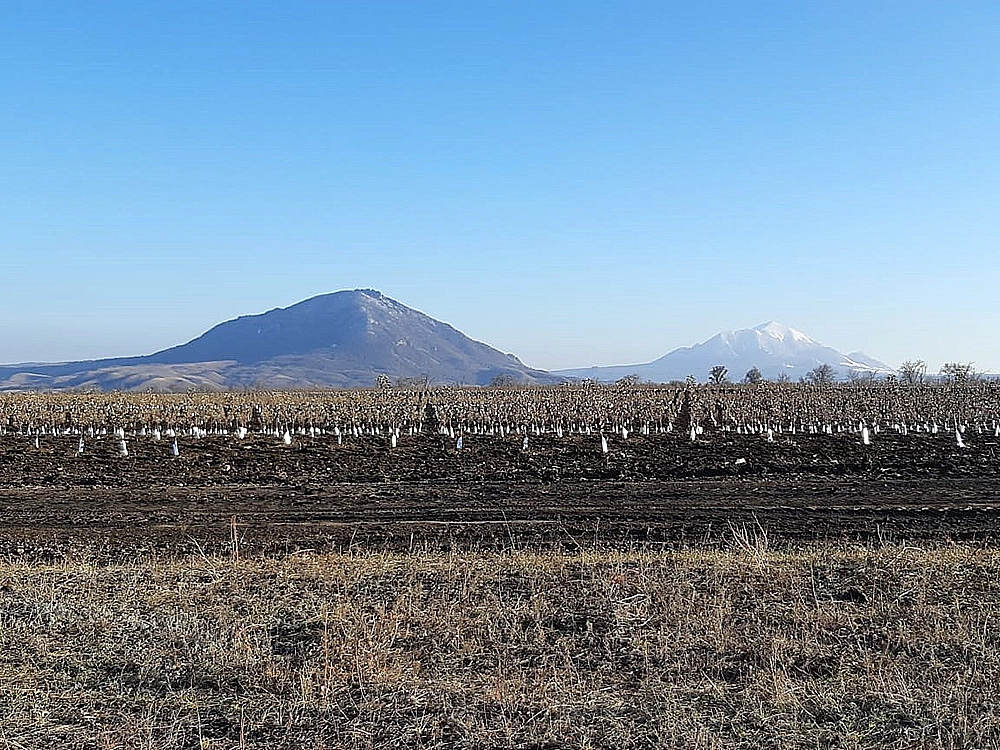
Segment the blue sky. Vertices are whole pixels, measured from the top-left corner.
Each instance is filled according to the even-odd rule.
[[[0,361],[57,360],[146,353],[190,339],[217,322],[345,288],[372,287],[538,366],[548,368],[641,362],[725,330],[777,319],[844,351],[860,349],[886,360],[970,361],[1000,372],[1000,6],[995,2],[335,2],[58,2],[10,0],[0,5],[0,255],[2,262]]]

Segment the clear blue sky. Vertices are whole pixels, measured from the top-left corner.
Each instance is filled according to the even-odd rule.
[[[1000,368],[1000,2],[744,2],[316,2],[278,1],[63,2],[9,0],[0,5],[0,254],[2,266],[0,361],[57,360],[146,353],[193,338],[216,322],[345,288],[373,287],[542,368],[641,362],[728,329],[776,319],[844,350],[861,349],[886,360],[973,361],[983,370]]]

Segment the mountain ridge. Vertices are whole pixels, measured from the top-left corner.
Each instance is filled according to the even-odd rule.
[[[372,289],[354,289],[319,295],[288,306],[226,320],[187,342],[146,355],[59,363],[28,363],[0,366],[0,390],[76,389],[176,391],[180,390],[273,389],[370,387],[383,375],[393,379],[426,379],[431,383],[488,384],[499,376],[513,382],[546,384],[578,379],[592,379],[609,382],[632,374],[653,382],[683,381],[689,374],[703,381],[715,365],[727,366],[731,379],[740,380],[754,366],[768,379],[798,379],[819,364],[830,364],[841,378],[852,373],[889,374],[890,366],[861,352],[844,354],[774,320],[750,328],[723,331],[701,343],[675,349],[650,363],[545,371],[527,367],[517,358],[467,336],[459,330]]]
[[[731,378],[741,380],[750,369],[757,367],[766,379],[776,379],[783,376],[793,379],[803,378],[808,371],[819,365],[827,364],[833,367],[841,378],[852,372],[861,373],[887,374],[893,371],[887,364],[856,351],[856,359],[818,342],[802,332],[775,321],[769,321],[750,328],[723,331],[700,343],[675,349],[656,359],[645,363],[555,370],[557,374],[575,378],[585,378],[608,382],[632,375],[656,382],[666,382],[685,379],[689,375],[703,381],[712,367],[719,365],[727,367]]]
[[[70,388],[183,390],[190,389],[371,387],[381,374],[393,378],[428,378],[431,382],[485,384],[502,375],[524,383],[550,383],[563,381],[561,377],[525,366],[519,359],[469,337],[452,326],[406,306],[371,288],[321,294],[286,307],[224,321],[186,343],[142,356],[63,363],[0,366],[0,389]]]

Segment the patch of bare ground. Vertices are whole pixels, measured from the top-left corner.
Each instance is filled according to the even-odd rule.
[[[139,555],[110,564],[70,554],[55,564],[12,558],[0,565],[0,746],[14,748],[982,748],[1000,745],[1000,550],[959,545],[811,546],[797,550],[774,550],[760,529],[739,527],[726,548],[668,551],[606,550],[307,553],[276,557]]]

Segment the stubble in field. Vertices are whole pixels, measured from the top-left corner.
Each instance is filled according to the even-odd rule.
[[[748,536],[731,550],[494,552],[295,555],[280,559],[189,556],[98,565],[85,559],[51,565],[11,562],[0,565],[0,744],[6,747],[286,748],[491,747],[554,748],[744,748],[997,747],[1000,737],[1000,552],[966,547],[815,548],[779,553]]]

